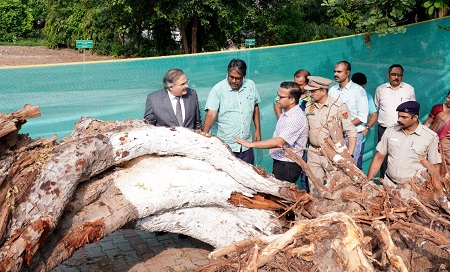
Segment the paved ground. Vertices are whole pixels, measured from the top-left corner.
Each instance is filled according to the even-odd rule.
[[[66,261],[56,268],[53,272],[115,271],[114,272],[130,271],[167,272],[183,272],[192,271],[211,262],[206,256],[213,250],[212,246],[192,238],[180,239],[177,234],[169,233],[160,236],[144,231],[128,229],[121,229],[96,243],[86,245],[75,253],[72,258]]]

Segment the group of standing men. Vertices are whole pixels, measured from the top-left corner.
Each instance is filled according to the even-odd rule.
[[[333,81],[324,77],[312,76],[305,70],[300,70],[295,73],[294,80],[281,83],[276,96],[274,106],[278,119],[272,138],[261,141],[259,105],[261,100],[254,82],[246,77],[247,64],[239,59],[232,59],[228,66],[226,78],[215,85],[209,95],[205,107],[206,115],[203,127],[201,121],[197,93],[188,87],[188,80],[181,69],[170,69],[163,78],[164,89],[148,94],[144,118],[148,123],[159,126],[182,126],[214,134],[229,145],[235,156],[251,164],[254,163],[253,148],[270,148],[270,154],[273,159],[273,174],[279,179],[295,183],[302,174],[302,169],[297,163],[285,156],[286,152],[282,147],[291,148],[298,155],[306,159],[314,175],[320,180],[324,180],[327,171],[334,168],[320,152],[321,146],[332,129],[330,120],[337,119],[355,163],[361,170],[365,136],[378,119],[379,142],[376,153],[369,169],[368,178],[373,179],[381,167],[382,178],[386,170],[381,166],[384,160],[388,164],[386,177],[391,183],[395,184],[413,176],[416,171],[422,169],[417,156],[424,156],[434,164],[440,164],[436,134],[418,122],[418,117],[420,106],[415,100],[414,88],[402,81],[403,69],[401,65],[395,64],[390,67],[388,73],[389,82],[381,85],[377,88],[374,100],[364,89],[367,79],[363,73],[355,73],[350,79],[351,65],[346,61],[339,61],[334,68],[334,79],[337,84],[329,88]],[[252,120],[255,128],[255,132],[253,138],[251,130]],[[311,152],[307,152],[307,157],[303,155],[308,144]],[[310,183],[312,191],[314,186]]]

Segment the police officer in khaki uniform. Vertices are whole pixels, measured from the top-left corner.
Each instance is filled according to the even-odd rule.
[[[324,139],[330,136],[329,126],[331,126],[330,121],[337,116],[340,118],[342,131],[348,136],[348,148],[351,155],[353,153],[356,143],[357,132],[356,127],[352,124],[347,105],[340,102],[335,98],[328,96],[328,88],[332,81],[326,78],[314,76],[308,76],[309,83],[305,87],[310,93],[311,101],[308,102],[305,109],[305,114],[307,118],[309,127],[309,138],[310,148],[316,152],[312,151],[308,152],[308,164],[314,175],[320,180],[324,180],[325,174],[325,170],[333,170],[335,167],[328,163],[328,159],[320,154],[320,145],[324,145]],[[310,183],[311,191],[313,191],[314,184]]]
[[[377,152],[374,156],[370,165],[368,173],[369,180],[374,178],[379,170],[384,159],[387,155],[388,160],[388,164],[384,179],[386,183],[392,186],[410,179],[415,175],[417,171],[426,169],[419,161],[419,156],[422,156],[435,166],[439,172],[440,164],[442,159],[438,149],[438,144],[439,140],[437,134],[430,129],[421,124],[418,117],[420,108],[420,104],[415,101],[409,101],[401,104],[397,107],[398,117],[397,124],[386,129],[381,139],[376,148]]]

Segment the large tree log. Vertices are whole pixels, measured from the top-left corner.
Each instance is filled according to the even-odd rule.
[[[281,231],[282,226],[272,211],[264,210],[257,211],[231,205],[229,200],[235,192],[250,197],[259,194],[271,195],[275,198],[288,203],[296,201],[295,197],[301,194],[296,187],[271,177],[261,176],[249,165],[235,158],[226,145],[217,138],[200,134],[184,128],[167,128],[150,126],[142,121],[128,121],[120,123],[81,119],[71,135],[62,140],[60,144],[39,151],[33,150],[34,158],[39,157],[41,161],[29,163],[20,171],[34,173],[29,180],[30,188],[20,195],[7,193],[9,199],[2,204],[11,205],[2,235],[5,240],[0,249],[0,269],[18,271],[25,265],[37,270],[49,270],[67,258],[77,249],[87,243],[95,241],[113,232],[127,223],[136,222],[136,226],[152,231],[161,230],[185,233],[216,246],[222,246],[256,235],[270,235]],[[82,183],[89,184],[90,188],[103,188],[100,192],[85,194],[86,190],[76,188]],[[8,183],[1,190],[9,193],[14,186],[14,175],[6,174]],[[69,205],[72,210],[63,217],[64,211]],[[78,202],[71,202],[74,195]],[[12,167],[21,161],[15,160]],[[29,158],[31,152],[25,152]]]
[[[331,166],[317,197],[298,190],[296,186],[277,180],[272,176],[235,158],[227,146],[218,138],[182,128],[165,128],[148,125],[142,121],[106,122],[85,118],[78,122],[71,135],[56,144],[56,138],[32,140],[17,134],[19,140],[2,150],[0,165],[0,231],[0,271],[49,271],[67,258],[85,244],[99,240],[125,225],[150,231],[167,231],[187,234],[217,247],[220,254],[229,256],[219,265],[207,268],[203,271],[227,271],[235,269],[286,271],[311,269],[340,271],[353,270],[379,270],[420,271],[450,268],[448,257],[450,221],[448,202],[450,185],[448,177],[440,177],[424,159],[423,163],[428,169],[401,186],[394,188],[369,182],[364,174],[355,167],[343,143],[342,135],[337,128],[321,148]],[[291,229],[280,213],[292,209],[300,220]],[[287,149],[290,157],[310,173],[307,164]]]

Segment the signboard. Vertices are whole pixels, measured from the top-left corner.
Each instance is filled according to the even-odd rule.
[[[76,40],[76,48],[93,48],[93,41],[91,40]]]
[[[245,42],[245,46],[255,46],[255,39],[246,39]]]

